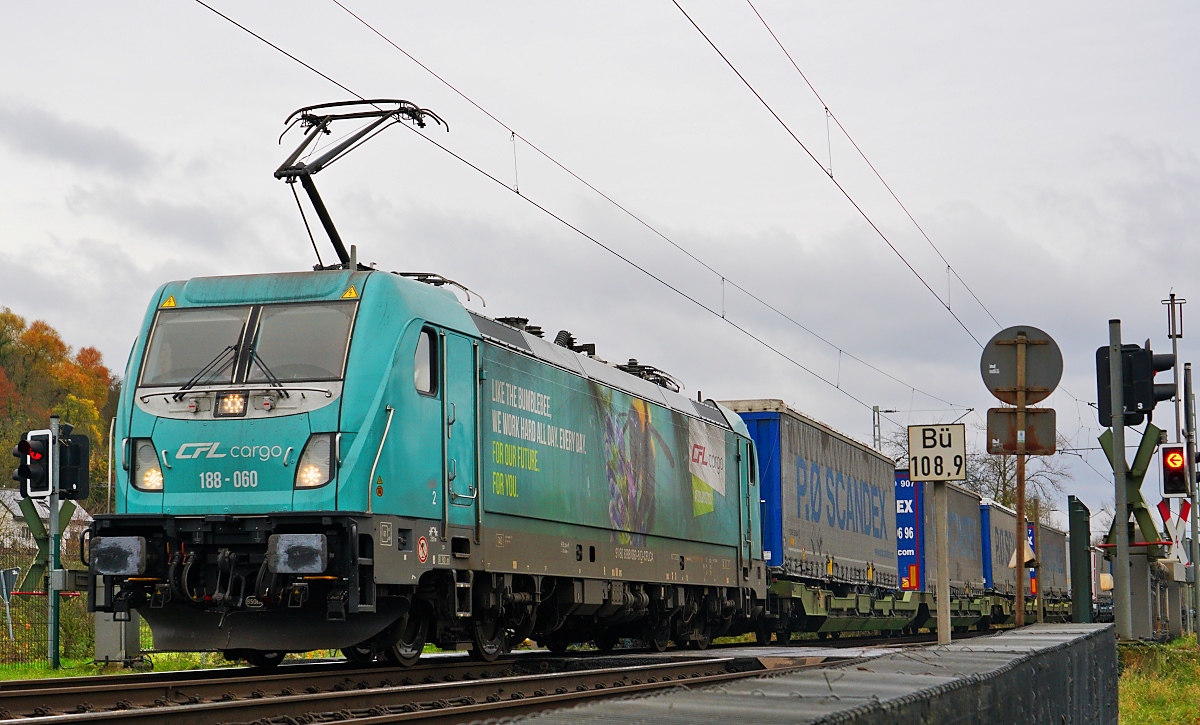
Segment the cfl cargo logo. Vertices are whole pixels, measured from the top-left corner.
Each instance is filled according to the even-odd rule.
[[[257,458],[262,461],[266,461],[283,456],[283,448],[278,445],[246,445],[240,446],[234,445],[225,452],[220,451],[221,442],[192,442],[181,445],[175,455],[175,459],[218,458],[223,458],[227,456],[234,458]]]
[[[218,452],[220,446],[220,442],[202,442],[200,443],[186,443],[180,446],[175,456],[178,459],[190,459],[199,458],[202,454],[208,458],[224,458],[227,454]]]

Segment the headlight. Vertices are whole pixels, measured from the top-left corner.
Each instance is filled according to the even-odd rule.
[[[313,434],[307,442],[298,461],[294,485],[298,488],[314,488],[322,486],[328,483],[332,480],[334,469],[334,440],[335,434],[329,433]]]
[[[231,392],[216,395],[216,406],[214,412],[214,417],[240,417],[245,415],[247,404],[247,395],[243,392]]]
[[[157,452],[153,443],[150,439],[132,439],[132,451],[133,464],[131,472],[131,482],[134,487],[142,491],[163,492],[163,477]]]

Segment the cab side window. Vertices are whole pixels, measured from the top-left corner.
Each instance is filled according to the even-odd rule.
[[[423,329],[419,336],[414,359],[414,385],[418,392],[427,395],[434,395],[437,391],[437,339],[433,330]]]

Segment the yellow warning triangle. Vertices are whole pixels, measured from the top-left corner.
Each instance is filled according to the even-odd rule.
[[[175,297],[172,295],[167,298],[167,300],[160,307],[167,308],[177,307]]]
[[[358,294],[354,286],[350,286],[343,294],[341,297],[343,299],[353,299],[358,298]]]

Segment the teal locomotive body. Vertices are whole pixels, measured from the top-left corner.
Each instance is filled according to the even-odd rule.
[[[267,665],[289,652],[341,647],[352,658],[414,662],[426,640],[491,659],[529,636],[555,649],[587,640],[608,648],[620,637],[640,638],[657,649],[675,641],[703,647],[716,635],[753,630],[766,596],[755,449],[741,418],[716,403],[696,401],[523,329],[469,312],[446,287],[362,267],[299,273],[201,278],[165,284],[155,294],[128,362],[116,428],[118,481],[115,513],[96,517],[88,544],[92,608],[122,617],[135,608],[152,625],[157,649],[216,650]]]

